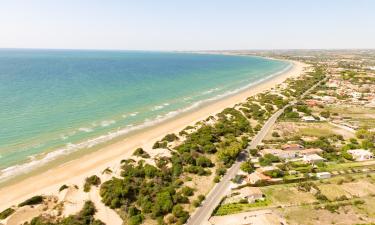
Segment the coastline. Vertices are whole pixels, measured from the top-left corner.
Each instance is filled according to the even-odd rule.
[[[151,149],[152,144],[157,140],[165,136],[166,134],[180,131],[185,127],[219,112],[225,108],[230,107],[250,96],[269,89],[281,83],[290,77],[296,76],[300,74],[305,66],[305,64],[298,62],[293,62],[293,68],[281,74],[276,75],[237,93],[199,107],[180,116],[177,116],[171,119],[136,133],[125,138],[122,138],[116,142],[63,164],[36,175],[30,176],[23,180],[0,188],[0,195],[2,200],[0,203],[0,211],[12,205],[17,204],[24,199],[39,194],[56,194],[60,186],[64,184],[76,184],[81,185],[87,176],[100,173],[107,167],[118,166],[120,160],[130,156],[135,148],[140,147],[147,149]]]

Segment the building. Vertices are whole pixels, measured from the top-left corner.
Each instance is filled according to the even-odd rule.
[[[348,150],[347,152],[352,155],[355,160],[358,161],[362,161],[369,160],[374,158],[373,153],[367,150],[361,149],[357,149],[353,150]]]
[[[310,149],[306,149],[299,151],[299,154],[303,156],[304,155],[320,154],[323,153],[323,150],[319,148],[308,148]]]
[[[320,179],[327,179],[331,177],[331,174],[328,172],[318,172],[320,173],[316,173],[316,177]]]
[[[251,184],[254,184],[259,181],[270,181],[271,179],[271,177],[270,177],[258,172],[254,172],[250,174],[246,177],[246,181]]]
[[[306,105],[308,105],[310,107],[318,106],[320,103],[319,101],[313,99],[309,99],[305,101]]]
[[[282,146],[282,150],[288,151],[289,150],[302,150],[305,148],[301,145],[297,144],[286,144]]]
[[[353,92],[349,94],[353,97],[353,98],[358,99],[362,97],[362,94],[358,92]]]
[[[303,116],[301,119],[306,122],[314,122],[315,120],[316,119],[312,116]]]
[[[260,188],[256,187],[245,187],[237,191],[240,193],[241,198],[246,199],[248,199],[249,202],[255,202],[257,200],[263,200],[263,194]]]
[[[316,154],[313,154],[309,155],[304,155],[303,157],[303,161],[307,163],[313,164],[325,161],[325,159],[320,156]]]
[[[323,96],[321,99],[323,102],[331,104],[335,102],[336,100],[336,98],[331,96]]]
[[[278,169],[277,167],[270,165],[272,166],[266,166],[258,168],[256,171],[262,173],[269,171],[272,171]]]
[[[298,157],[295,151],[284,151],[280,149],[264,149],[260,152],[262,156],[263,156],[267,154],[271,154],[283,159],[290,159]]]

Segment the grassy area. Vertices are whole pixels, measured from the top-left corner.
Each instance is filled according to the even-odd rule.
[[[220,216],[237,213],[239,212],[248,210],[254,208],[263,207],[267,206],[271,203],[269,199],[265,199],[264,201],[260,201],[253,203],[233,203],[221,205],[215,210],[214,215],[216,216]]]
[[[319,185],[319,188],[322,194],[326,196],[330,201],[333,201],[342,196],[345,196],[349,198],[352,196],[338,185],[336,184],[322,184],[324,185]]]
[[[316,200],[312,193],[301,192],[296,189],[296,184],[289,184],[287,185],[276,185],[264,187],[261,188],[262,192],[271,200],[273,206],[276,206],[292,204],[301,204],[314,202]]]
[[[331,135],[335,134],[335,133],[332,126],[327,123],[315,123],[313,124],[308,124],[306,125],[307,127],[299,129],[300,133],[300,135],[305,136],[313,136],[318,137]]]
[[[354,107],[350,106],[330,105],[332,106],[327,106],[326,109],[332,113],[337,113],[343,116],[347,116],[355,118],[357,118],[365,117],[369,114],[375,115],[375,109],[359,106]]]
[[[371,209],[367,209],[369,208],[365,199],[360,199],[365,201],[365,204],[359,205],[350,205],[341,207],[335,212],[330,212],[329,210],[321,209],[317,209],[312,205],[308,205],[292,207],[280,209],[277,210],[282,214],[283,214],[286,219],[288,224],[293,225],[301,225],[330,224],[341,224],[345,225],[354,224],[370,224],[375,222],[374,218],[371,213]],[[374,201],[374,197],[370,197],[369,201]],[[361,208],[366,208],[366,210],[358,210]],[[367,210],[369,210],[370,213],[367,213]]]
[[[322,169],[322,170],[327,171],[337,171],[349,169],[354,168],[361,168],[361,167],[365,168],[369,168],[369,164],[372,162],[374,162],[374,167],[375,165],[375,161],[365,161],[361,162],[357,162],[339,163],[333,163],[335,162],[327,163],[325,168],[324,166]]]

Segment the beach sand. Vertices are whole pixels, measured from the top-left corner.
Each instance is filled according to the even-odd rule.
[[[172,119],[139,132],[124,138],[116,142],[63,164],[38,174],[30,176],[25,179],[1,188],[0,191],[0,211],[17,204],[30,197],[41,194],[46,195],[58,195],[58,188],[64,184],[75,184],[81,187],[84,182],[85,178],[94,174],[101,175],[103,170],[109,167],[113,169],[118,168],[121,160],[130,157],[136,147],[142,147],[146,150],[150,149],[154,142],[159,140],[167,134],[178,132],[188,125],[192,125],[198,121],[202,120],[221,111],[225,108],[234,106],[235,104],[243,101],[248,97],[263,91],[268,90],[283,82],[288,78],[300,75],[307,65],[300,62],[292,62],[293,66],[289,71],[274,77],[244,91],[217,101],[209,103],[193,111],[185,113]]]

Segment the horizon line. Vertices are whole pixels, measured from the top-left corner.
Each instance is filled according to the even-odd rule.
[[[185,50],[181,49],[167,50],[159,49],[161,50],[155,49],[117,49],[105,48],[101,49],[89,48],[47,48],[29,47],[23,48],[25,47],[0,47],[0,50],[60,50],[83,51],[132,51],[155,52],[209,52],[238,51],[319,51],[326,50],[330,51],[351,50],[375,50],[375,48],[319,48],[284,48],[266,49],[262,48],[244,49],[217,49],[203,50],[205,49],[199,50]]]

